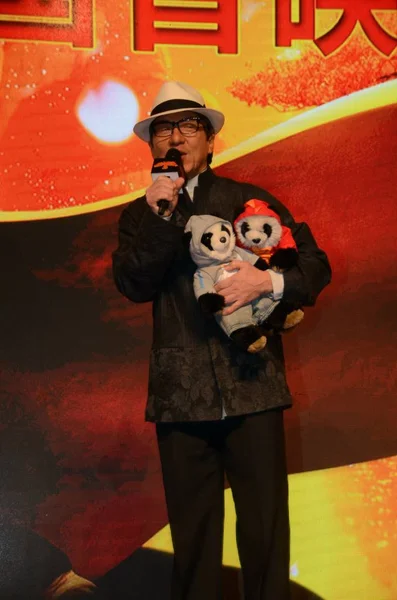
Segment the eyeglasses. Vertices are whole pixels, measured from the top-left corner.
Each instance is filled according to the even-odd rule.
[[[171,136],[175,126],[182,135],[187,137],[195,135],[199,129],[202,123],[202,119],[199,117],[186,117],[188,118],[183,118],[176,122],[170,121],[157,121],[151,124],[151,130],[153,135],[157,137],[165,138]]]

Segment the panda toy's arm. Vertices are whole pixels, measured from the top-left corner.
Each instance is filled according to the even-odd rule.
[[[259,257],[254,264],[255,267],[262,271],[268,270],[270,268],[268,263],[263,259]]]
[[[283,248],[278,250],[272,255],[270,259],[269,266],[276,271],[283,272],[287,269],[291,268],[297,265],[299,256],[297,250],[293,248]]]
[[[257,268],[262,271],[268,270],[270,268],[268,263],[263,259],[252,253],[242,248],[236,247],[234,252],[238,253],[241,259],[248,262]]]
[[[214,278],[206,269],[197,269],[194,276],[193,283],[194,291],[200,307],[203,313],[207,315],[211,315],[221,310],[225,305],[225,301],[223,296],[215,292],[214,285]]]
[[[215,293],[208,293],[204,294],[199,297],[198,301],[200,308],[205,315],[212,315],[222,310],[225,306],[225,300],[223,296],[214,292]]]

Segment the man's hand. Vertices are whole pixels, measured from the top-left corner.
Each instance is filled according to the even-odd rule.
[[[224,296],[226,305],[222,312],[224,316],[229,315],[242,306],[249,303],[260,296],[267,294],[273,291],[272,281],[268,271],[262,271],[256,268],[248,262],[235,260],[224,268],[229,271],[237,271],[237,272],[216,284],[215,287],[216,292]]]
[[[159,210],[158,203],[160,199],[168,200],[170,203],[163,216],[170,216],[174,210],[178,202],[178,195],[180,189],[184,183],[184,179],[180,177],[174,181],[169,177],[162,175],[158,177],[146,191],[146,200],[152,211],[157,215]]]

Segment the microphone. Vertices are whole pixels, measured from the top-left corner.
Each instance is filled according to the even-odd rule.
[[[167,151],[165,158],[156,158],[154,160],[151,172],[152,180],[154,181],[161,175],[165,175],[169,177],[173,180],[183,177],[186,182],[186,176],[183,165],[181,153],[176,148],[172,148]],[[157,204],[159,208],[158,215],[163,216],[170,203],[167,199],[160,199]]]

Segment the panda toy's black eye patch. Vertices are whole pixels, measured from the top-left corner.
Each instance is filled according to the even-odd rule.
[[[212,246],[211,239],[213,235],[211,232],[206,232],[208,233],[204,233],[201,238],[201,243],[205,246],[210,250],[212,250]]]
[[[265,223],[263,227],[263,230],[265,234],[269,237],[271,236],[272,232],[272,226],[267,223]]]
[[[241,233],[244,237],[246,234],[250,229],[250,228],[247,222],[245,220],[242,224],[241,229]]]
[[[221,230],[221,231],[226,232],[229,236],[229,237],[231,236],[231,232],[227,226],[223,224],[222,223]]]

